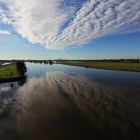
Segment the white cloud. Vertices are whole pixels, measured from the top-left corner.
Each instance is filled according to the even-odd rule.
[[[1,30],[0,28],[0,35],[10,35],[11,33],[7,30]]]
[[[23,0],[14,0],[16,1],[8,0],[4,1],[0,0],[0,2],[6,3],[7,9],[6,11],[1,8],[0,13],[0,22],[12,24],[15,29],[22,37],[27,38],[29,42],[34,43],[39,43],[43,45],[47,48],[53,49],[54,48],[63,48],[68,47],[74,45],[78,46],[78,45],[86,42],[92,39],[106,35],[115,34],[123,34],[121,33],[140,31],[140,0],[105,0],[107,1],[99,0],[89,0],[85,2],[78,10],[77,5],[68,4],[68,0],[63,7],[59,4],[67,0],[27,0],[29,1]],[[71,20],[67,26],[64,25],[71,16]],[[65,28],[61,29],[63,25]]]
[[[9,23],[9,18],[8,18],[5,10],[4,12],[1,8],[0,11],[0,23],[7,24]]]

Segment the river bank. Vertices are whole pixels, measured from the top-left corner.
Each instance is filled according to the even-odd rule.
[[[23,62],[18,62],[16,63],[12,63],[0,65],[0,82],[7,81],[13,81],[14,79],[18,79],[24,77],[24,73],[26,72],[26,69]]]
[[[80,60],[82,61],[66,61],[62,62],[62,64],[67,65],[76,66],[90,68],[105,69],[114,70],[125,71],[140,72],[140,63],[124,62],[114,62],[98,61],[84,61]]]

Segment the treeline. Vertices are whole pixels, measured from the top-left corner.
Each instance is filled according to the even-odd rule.
[[[104,59],[102,60],[93,60],[95,61],[99,61],[112,62],[120,62],[133,63],[140,63],[140,59]]]
[[[103,59],[101,60],[61,60],[61,62],[117,62],[130,63],[140,63],[140,59]]]
[[[15,62],[13,63],[22,63],[27,62],[34,63],[38,63],[42,64],[42,63],[46,64],[50,64],[50,65],[54,63],[54,60],[0,60],[0,64],[5,63],[9,62],[8,63],[10,62],[11,63]],[[56,62],[56,61],[55,60],[55,62]]]
[[[70,59],[65,60],[67,59],[62,59],[48,60],[26,60],[22,59],[24,60],[0,60],[0,63],[7,62],[24,62],[39,63],[50,64],[57,63],[72,62],[117,62],[132,63],[140,63],[140,59],[104,59],[94,60],[96,59],[92,60],[87,60],[81,59],[77,60],[79,59],[74,60]]]

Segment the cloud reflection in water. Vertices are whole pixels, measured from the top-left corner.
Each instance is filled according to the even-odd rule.
[[[78,139],[101,138],[124,139],[134,139],[139,137],[140,119],[140,107],[137,96],[139,91],[135,89],[133,91],[135,98],[132,98],[129,88],[122,89],[120,88],[111,88],[103,86],[91,81],[84,77],[76,75],[72,75],[63,73],[49,73],[44,76],[38,79],[34,78],[29,79],[27,83],[18,90],[17,102],[14,109],[13,114],[16,113],[17,132],[20,139],[32,139],[36,140],[41,139],[49,139],[53,140],[60,139]]]

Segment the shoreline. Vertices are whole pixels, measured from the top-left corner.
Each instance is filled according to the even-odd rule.
[[[7,81],[11,80],[12,81],[16,79],[23,78],[25,75],[26,70],[24,66],[24,62],[18,62],[16,63],[10,63],[5,65],[1,65],[0,68],[0,82]]]
[[[97,62],[83,62],[85,61],[77,62],[73,62],[67,61],[69,62],[63,62],[60,64],[66,65],[77,66],[79,67],[92,68],[100,69],[109,70],[123,71],[130,72],[140,72],[140,63],[133,63],[117,62],[99,62],[101,61]]]

